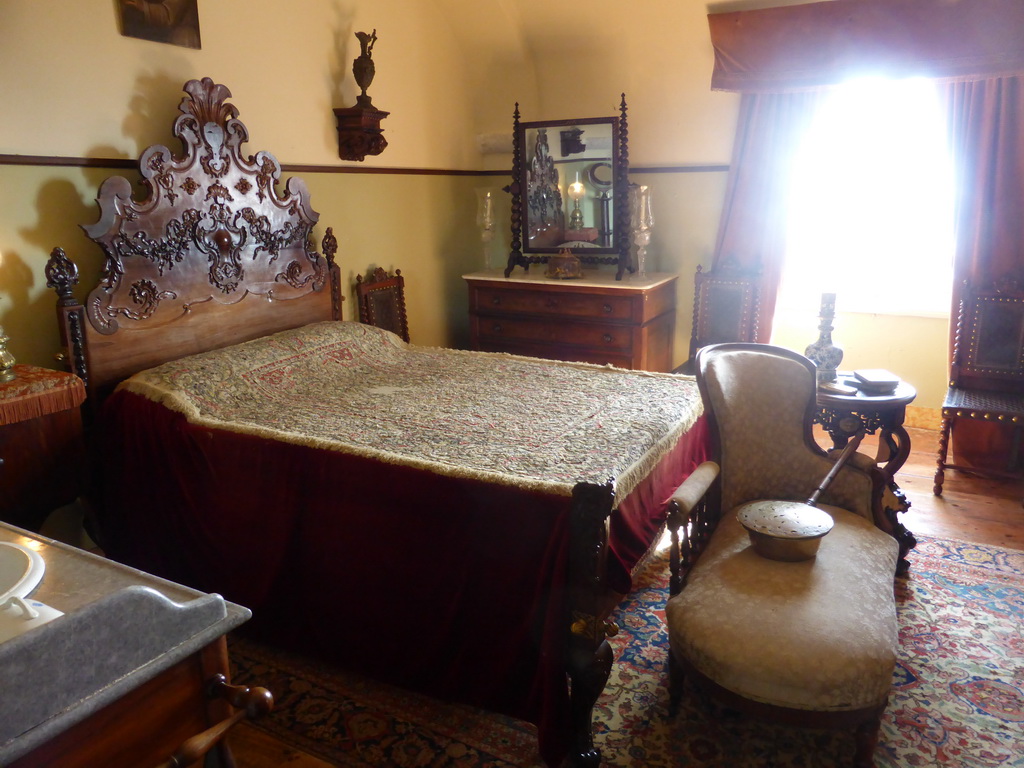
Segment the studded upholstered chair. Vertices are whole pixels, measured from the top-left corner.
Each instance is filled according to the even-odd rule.
[[[727,342],[753,342],[757,340],[759,317],[759,294],[760,274],[757,270],[738,267],[729,260],[705,272],[700,264],[695,272],[692,326],[688,359],[673,372],[690,374],[694,372],[696,352],[702,347],[711,344]]]
[[[388,330],[401,337],[405,342],[410,341],[404,291],[404,279],[399,269],[392,275],[378,266],[365,282],[362,275],[356,275],[356,293],[358,302],[360,322]]]
[[[933,492],[941,496],[945,469],[965,470],[977,474],[999,478],[1019,478],[1021,474],[1020,438],[1024,427],[1024,291],[1012,285],[993,286],[981,291],[965,284],[961,299],[948,390],[943,404],[937,463]],[[977,420],[1004,425],[1012,430],[1012,442],[1005,466],[997,468],[982,468],[948,461],[948,445],[955,423],[963,419]]]
[[[833,517],[834,528],[821,540],[816,556],[800,562],[773,561],[755,552],[736,513],[757,500],[806,501],[829,472],[834,461],[814,443],[811,427],[816,385],[814,364],[797,353],[763,344],[729,343],[704,347],[697,354],[697,377],[715,442],[716,462],[703,465],[677,491],[670,506],[672,580],[666,614],[670,638],[670,686],[674,703],[685,693],[684,678],[730,707],[752,715],[801,726],[847,728],[856,731],[856,767],[870,766],[893,677],[898,639],[893,583],[899,550],[879,505],[883,479],[875,467],[851,463],[841,468],[816,505]]]

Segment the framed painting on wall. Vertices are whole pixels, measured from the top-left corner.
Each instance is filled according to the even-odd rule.
[[[122,27],[121,35],[197,49],[201,48],[197,0],[118,0]]]

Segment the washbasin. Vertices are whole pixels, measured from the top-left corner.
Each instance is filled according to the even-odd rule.
[[[0,540],[0,606],[11,597],[25,598],[41,581],[45,568],[45,563],[42,557],[33,549],[14,542]]]

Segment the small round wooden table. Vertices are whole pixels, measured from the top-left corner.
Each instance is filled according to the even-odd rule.
[[[899,520],[899,514],[909,511],[910,503],[894,480],[894,476],[909,457],[911,445],[910,437],[903,426],[906,406],[916,398],[916,389],[902,380],[893,392],[883,395],[870,395],[860,391],[850,396],[818,389],[816,400],[818,409],[813,421],[822,425],[831,438],[835,448],[842,449],[862,427],[867,434],[879,433],[878,451],[875,458],[886,478],[886,487],[883,492],[882,507],[891,524],[891,532],[901,548],[896,572],[903,573],[910,567],[906,555],[916,546],[916,538]],[[855,377],[851,374],[838,372],[837,383],[854,386]]]
[[[888,477],[892,479],[908,458],[911,445],[910,437],[903,426],[906,406],[916,398],[916,390],[910,384],[900,381],[893,393],[882,395],[870,395],[860,391],[852,395],[837,394],[819,389],[817,393],[818,412],[813,420],[821,425],[833,440],[834,448],[842,449],[861,427],[870,435],[879,430],[879,440],[877,460]],[[837,376],[837,383],[853,386],[854,376],[840,372]]]

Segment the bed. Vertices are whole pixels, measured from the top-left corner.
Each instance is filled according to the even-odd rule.
[[[188,82],[174,127],[184,152],[150,146],[139,159],[146,199],[135,201],[129,181],[113,176],[99,188],[100,220],[84,229],[106,255],[102,275],[83,303],[74,298],[79,270],[62,249],[55,249],[47,266],[48,283],[56,290],[62,340],[71,369],[86,382],[97,481],[92,493],[96,531],[109,555],[139,568],[227,597],[254,610],[250,630],[271,641],[431,695],[498,711],[537,724],[541,755],[548,764],[598,765],[592,738],[592,709],[612,666],[606,619],[663,528],[668,496],[706,455],[706,428],[695,383],[686,377],[411,345],[386,330],[342,320],[336,238],[328,227],[318,253],[311,236],[318,219],[301,179],[291,178],[279,193],[280,166],[271,154],[241,155],[247,133],[225,87],[207,78]]]

